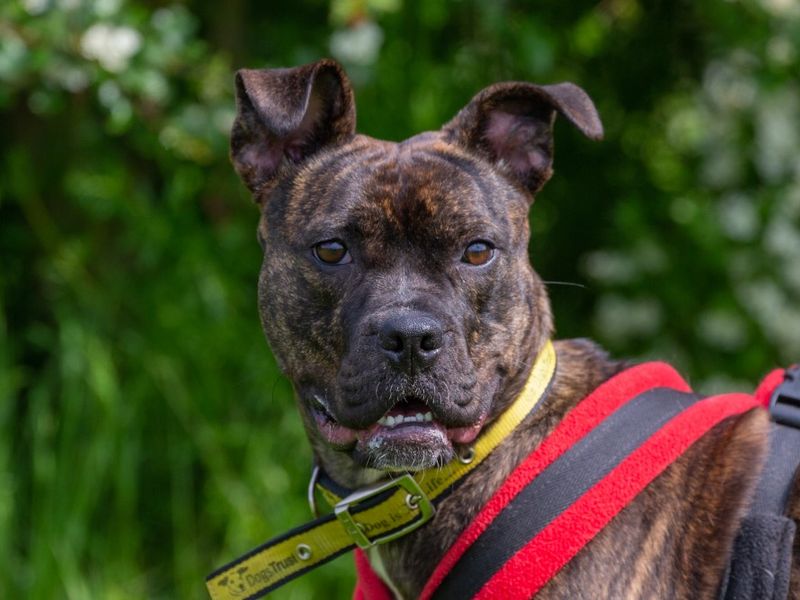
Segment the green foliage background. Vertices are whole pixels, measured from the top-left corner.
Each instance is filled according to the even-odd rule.
[[[532,212],[532,259],[545,280],[584,284],[585,288],[551,285],[560,336],[594,336],[618,355],[663,357],[677,364],[702,390],[750,389],[765,370],[800,358],[800,47],[800,6],[796,0],[544,0],[540,1],[296,0],[292,3],[129,0],[13,0],[0,4],[0,596],[7,598],[203,598],[206,572],[308,517],[303,495],[310,459],[286,380],[280,376],[260,332],[254,301],[260,250],[255,239],[256,211],[227,161],[227,135],[233,115],[232,74],[236,67],[289,66],[332,54],[345,64],[355,83],[361,132],[394,140],[441,125],[485,85],[504,79],[579,82],[595,99],[606,126],[607,141],[593,145],[561,121],[557,128],[556,177],[541,193]],[[288,598],[346,598],[353,588],[350,562],[342,559],[275,595]]]

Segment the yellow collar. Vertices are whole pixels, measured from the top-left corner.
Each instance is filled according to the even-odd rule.
[[[212,573],[205,582],[213,600],[238,600],[242,598],[253,598],[266,594],[290,580],[356,546],[366,548],[402,537],[426,523],[435,513],[433,502],[485,459],[524,419],[544,396],[555,373],[556,355],[552,343],[548,340],[537,357],[523,390],[510,407],[491,424],[468,450],[442,468],[421,471],[357,490],[344,497],[312,478],[310,497],[317,490],[333,508],[333,512],[276,538]]]

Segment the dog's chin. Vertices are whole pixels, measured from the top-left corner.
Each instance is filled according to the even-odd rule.
[[[327,411],[320,407],[311,410],[319,433],[325,443],[337,450],[347,452],[359,466],[386,471],[419,471],[443,466],[455,458],[457,446],[469,445],[477,438],[485,421],[485,415],[481,416],[471,425],[458,427],[447,427],[423,406],[401,405],[392,409],[378,421],[363,429],[352,429],[341,424]]]
[[[352,452],[353,459],[361,466],[384,471],[416,471],[443,466],[454,458],[454,448],[447,436],[446,429],[437,423],[416,424],[402,425],[391,429],[380,426],[368,430],[360,436]]]

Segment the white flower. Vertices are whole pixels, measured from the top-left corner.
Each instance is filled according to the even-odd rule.
[[[730,311],[720,310],[713,310],[701,314],[698,319],[697,324],[698,336],[708,344],[724,350],[733,351],[742,347],[747,341],[747,331],[742,319]]]
[[[376,61],[383,39],[383,31],[377,24],[371,21],[363,21],[347,29],[337,31],[332,34],[330,42],[330,49],[333,56],[345,63],[368,66]]]
[[[731,239],[737,241],[750,241],[755,237],[759,224],[759,220],[755,205],[755,200],[741,193],[732,193],[721,200],[716,208],[720,225],[725,234]]]
[[[661,306],[654,299],[646,298],[630,300],[614,295],[601,297],[595,318],[595,323],[604,338],[615,342],[626,341],[636,338],[644,338],[653,334],[662,324],[662,313]]]
[[[712,61],[706,69],[703,78],[703,88],[716,107],[726,110],[737,110],[750,107],[756,98],[757,90],[757,83],[747,72],[748,64],[753,61],[752,57],[743,54],[726,61]]]
[[[120,72],[126,68],[130,59],[140,49],[142,41],[141,35],[132,28],[124,26],[116,27],[102,23],[97,23],[84,32],[80,42],[82,54],[87,58],[98,61],[102,67],[111,72]]]
[[[95,0],[94,7],[96,14],[102,17],[107,17],[118,13],[121,6],[121,0]]]
[[[767,45],[767,55],[773,63],[783,66],[791,64],[797,54],[795,45],[788,37],[781,35],[776,35],[770,39]]]
[[[795,88],[787,87],[781,90],[764,95],[758,105],[756,115],[755,163],[762,177],[772,184],[793,173],[800,143],[800,137],[796,125],[800,119],[800,95]]]
[[[599,250],[589,254],[585,260],[585,269],[588,275],[596,280],[608,283],[625,283],[633,280],[637,273],[637,266],[632,258],[626,254],[619,252]]]
[[[769,12],[778,17],[787,16],[796,16],[800,11],[800,2],[797,0],[761,0],[762,6]]]
[[[50,4],[48,0],[23,0],[23,6],[26,11],[31,15],[36,16],[44,13],[48,9]]]
[[[764,279],[747,283],[740,287],[738,291],[743,304],[759,324],[762,330],[778,347],[784,360],[789,361],[796,360],[796,356],[800,353],[800,311],[796,307],[785,291],[772,281]]]
[[[800,232],[796,226],[789,221],[778,215],[771,220],[764,234],[765,240],[764,239],[765,246],[772,256],[786,259],[787,260],[796,260],[800,253]]]

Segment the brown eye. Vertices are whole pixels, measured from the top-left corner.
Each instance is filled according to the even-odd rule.
[[[463,254],[461,260],[466,263],[474,266],[478,266],[486,264],[494,257],[494,248],[489,242],[481,241],[474,241],[468,245]]]
[[[345,264],[350,262],[350,255],[345,245],[341,242],[337,240],[329,240],[316,244],[313,248],[313,252],[316,258],[323,263],[329,265],[336,265]]]

